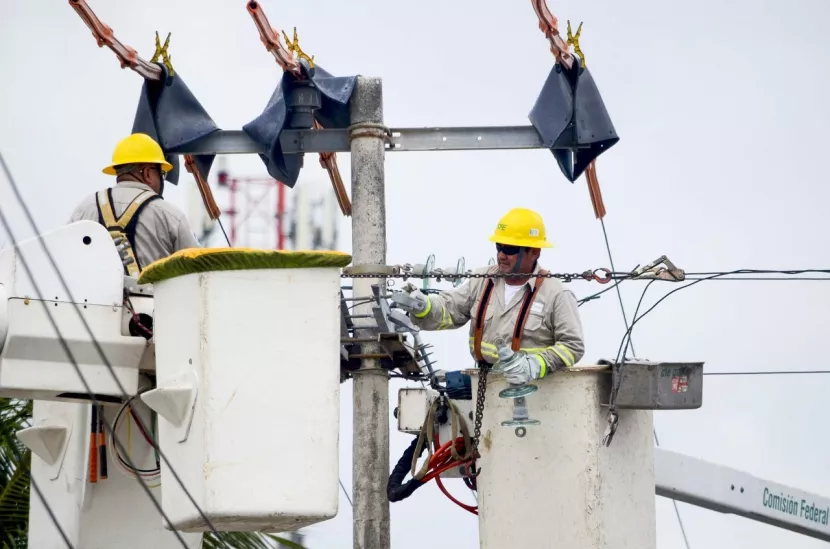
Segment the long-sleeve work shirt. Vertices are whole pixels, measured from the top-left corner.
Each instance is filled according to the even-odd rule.
[[[561,368],[570,368],[584,356],[583,332],[577,302],[572,292],[566,289],[559,279],[547,278],[542,283],[528,313],[519,349],[539,358],[542,364],[541,376]],[[483,291],[487,282],[487,278],[471,278],[461,286],[451,291],[428,295],[428,306],[424,312],[411,315],[414,324],[425,330],[441,330],[459,328],[470,322],[469,343],[471,354],[475,360],[474,344],[475,318],[480,305]],[[485,361],[492,364],[498,360],[497,347],[499,342],[510,346],[524,296],[536,282],[535,278],[531,278],[515,292],[516,286],[506,285],[504,277],[494,277],[494,286],[485,315],[481,346],[481,354]],[[498,266],[477,269],[473,272],[492,274],[499,272]],[[533,273],[538,273],[541,268],[537,265]],[[506,294],[511,298],[505,302]]]

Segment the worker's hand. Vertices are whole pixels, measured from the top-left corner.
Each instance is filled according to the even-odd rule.
[[[510,347],[504,346],[498,348],[499,359],[493,367],[502,372],[507,382],[514,385],[523,385],[534,379],[539,379],[541,371],[541,364],[536,357],[522,353],[517,355]]]
[[[418,291],[419,293],[419,289],[412,282],[408,282],[400,289],[403,291],[407,293],[408,294],[413,294],[411,293]]]
[[[410,312],[421,313],[427,308],[428,298],[419,290],[410,284],[405,286],[403,291],[395,291],[391,296],[391,300],[401,308]]]

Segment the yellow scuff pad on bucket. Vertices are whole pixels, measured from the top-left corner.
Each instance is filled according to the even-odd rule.
[[[319,250],[304,251],[273,250],[249,248],[189,248],[175,253],[165,258],[156,261],[145,267],[138,279],[138,284],[149,284],[188,274],[204,272],[232,270],[310,268],[342,268],[352,262],[352,256],[344,252]]]

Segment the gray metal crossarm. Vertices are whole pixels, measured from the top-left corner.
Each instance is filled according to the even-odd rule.
[[[430,151],[453,150],[534,149],[545,148],[540,136],[533,126],[495,126],[491,127],[408,128],[392,129],[392,142],[387,151]]]
[[[521,149],[546,149],[537,131],[531,126],[487,126],[480,127],[432,128],[391,128],[386,150],[390,152],[423,151]],[[285,129],[279,137],[283,154],[331,152],[350,152],[349,129],[327,129],[307,130]],[[167,150],[172,154],[211,155],[216,154],[260,154],[268,152],[240,130],[219,130],[195,141]]]

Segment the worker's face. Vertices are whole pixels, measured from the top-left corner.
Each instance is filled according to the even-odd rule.
[[[501,244],[497,244],[497,261],[501,271],[505,273],[532,273],[534,264],[540,254],[539,248],[524,248],[517,246],[512,246]]]

